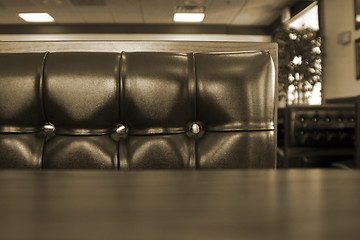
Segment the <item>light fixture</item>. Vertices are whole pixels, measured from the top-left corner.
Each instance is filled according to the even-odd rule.
[[[205,14],[203,13],[175,13],[174,16],[173,20],[176,22],[202,22],[204,18]]]
[[[190,5],[181,5],[183,6],[178,6],[176,7],[173,19],[174,22],[201,22],[204,20],[205,14],[205,8],[204,6]]]
[[[29,22],[53,22],[54,20],[54,19],[50,14],[46,13],[20,13],[18,14],[24,21]]]
[[[360,14],[357,14],[356,17],[356,22],[360,22]]]

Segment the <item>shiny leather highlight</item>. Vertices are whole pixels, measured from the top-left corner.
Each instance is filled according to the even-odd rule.
[[[239,52],[237,53],[201,53],[195,54],[195,58],[197,81],[197,119],[203,122],[205,130],[220,131],[259,130],[274,130],[275,92],[275,71],[273,62],[268,52]]]
[[[45,122],[45,118],[43,113],[42,100],[42,72],[44,59],[46,54],[42,53],[5,54],[0,54],[0,132],[10,132],[14,133],[33,132],[41,130]]]
[[[0,168],[29,168],[38,169],[42,168],[42,155],[45,137],[45,135],[42,131],[38,133],[16,133],[0,134]]]
[[[184,132],[187,123],[194,120],[195,116],[195,98],[195,85],[193,59],[192,54],[172,53],[136,52],[132,53],[124,52],[122,58],[122,62],[121,79],[122,83],[121,104],[121,121],[129,127],[129,134],[138,134],[136,135],[149,134],[178,133]]]
[[[126,163],[119,165],[125,168],[134,169],[187,169],[193,167],[194,164],[192,142],[185,134],[170,134],[168,135],[135,136],[129,136],[123,146],[126,147],[127,156],[123,159],[127,159]]]
[[[118,121],[119,115],[119,78],[120,54],[114,53],[49,53],[45,62],[44,83],[45,109],[48,121],[55,125],[57,133],[70,134],[100,134],[112,132],[114,127]]]
[[[198,140],[196,149],[197,155],[197,168],[201,169],[212,168],[274,168],[274,162],[268,160],[275,158],[274,137],[274,131],[248,131],[244,132],[240,131],[238,132],[206,132],[202,138]]]
[[[109,135],[97,136],[64,136],[56,135],[47,140],[44,155],[44,168],[59,169],[118,169],[118,148],[117,142],[111,139]]]

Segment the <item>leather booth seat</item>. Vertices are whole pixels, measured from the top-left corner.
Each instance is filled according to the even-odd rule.
[[[252,52],[210,53],[143,52],[66,52],[22,53],[0,53],[0,168],[40,168],[145,169],[262,168],[271,168],[275,166],[275,99],[276,83],[274,64],[269,53],[265,51]]]
[[[285,128],[284,132],[285,138],[285,145],[284,143],[286,161],[285,161],[289,167],[329,167],[333,161],[337,161],[347,159],[354,159],[355,135],[356,117],[354,104],[325,104],[314,106],[290,106],[285,109]]]

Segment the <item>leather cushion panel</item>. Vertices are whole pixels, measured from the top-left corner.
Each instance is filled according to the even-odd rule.
[[[45,65],[44,85],[45,105],[46,114],[50,122],[54,124],[58,133],[75,134],[94,134],[111,132],[118,121],[119,117],[119,78],[120,54],[114,53],[91,53],[50,53],[47,58]]]
[[[45,137],[45,133],[40,132],[38,133],[30,133],[20,134],[16,133],[0,134],[0,168],[31,168],[38,169],[42,167],[42,159],[43,149]]]
[[[118,169],[118,145],[117,141],[113,140],[110,135],[92,136],[65,136],[55,135],[48,139],[45,146],[44,157],[44,168],[61,169]]]
[[[195,167],[194,152],[193,141],[185,134],[172,134],[168,135],[158,135],[136,136],[127,136],[129,137],[120,144],[120,169],[124,168],[137,169],[181,169]]]
[[[202,121],[206,130],[222,131],[227,130],[251,130],[274,129],[275,91],[275,74],[274,65],[269,52],[241,52],[239,53],[203,53],[195,54],[197,85],[197,120]]]
[[[38,53],[8,54],[4,53],[0,55],[0,132],[32,132],[40,130],[43,126],[45,122],[45,118],[43,113],[42,100],[42,72],[45,53]]]
[[[192,56],[192,54],[164,53],[144,52],[136,52],[132,53],[126,52],[123,54],[121,76],[122,85],[121,100],[121,123],[126,124],[129,128],[129,134],[165,133],[178,132],[184,132],[187,124],[195,119],[195,103],[194,99],[195,95],[195,83]]]
[[[208,168],[274,168],[275,164],[274,131],[251,131],[247,132],[205,132],[203,136],[197,142],[196,150],[197,154],[197,167],[201,169]]]

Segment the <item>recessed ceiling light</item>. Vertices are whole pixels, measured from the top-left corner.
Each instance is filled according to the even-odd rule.
[[[203,13],[175,13],[173,18],[174,22],[202,22],[204,18],[205,14]]]
[[[54,20],[54,19],[50,14],[46,13],[18,13],[19,17],[20,17],[27,22],[53,22]]]

